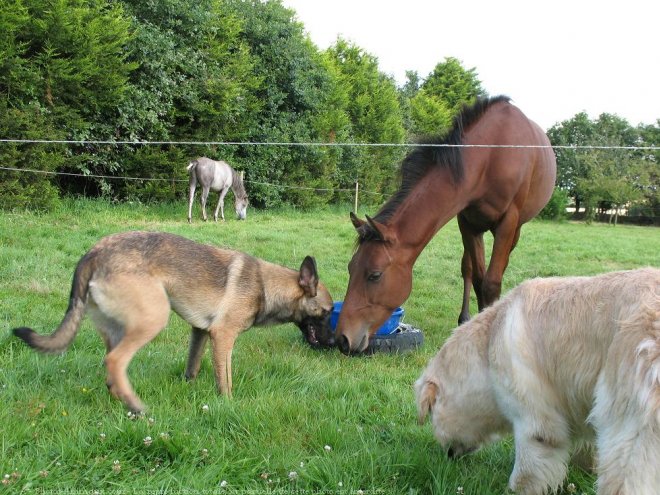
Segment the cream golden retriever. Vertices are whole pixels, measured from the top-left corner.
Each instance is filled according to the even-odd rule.
[[[542,494],[558,490],[563,484],[571,455],[585,467],[596,468],[598,495],[660,495],[660,269],[647,268],[605,274],[601,276],[534,279],[521,284],[500,301],[457,329],[431,361],[415,384],[420,424],[430,411],[435,435],[451,457],[463,455],[505,434],[514,433],[515,461],[508,487],[522,495]]]

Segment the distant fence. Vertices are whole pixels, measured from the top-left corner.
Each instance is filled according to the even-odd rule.
[[[607,145],[513,145],[475,144],[415,143],[361,143],[339,142],[272,142],[208,141],[119,141],[107,140],[52,140],[0,138],[0,143],[29,144],[65,144],[86,145],[90,144],[115,145],[164,145],[197,146],[266,146],[289,147],[414,147],[418,146],[448,148],[494,148],[531,149],[535,148],[544,149],[562,149],[611,150],[660,150],[659,146],[629,146]]]
[[[623,224],[645,226],[655,226],[660,227],[660,217],[652,214],[646,215],[625,215],[619,214],[616,220],[618,224]],[[609,213],[598,213],[594,216],[593,221],[607,223],[614,222],[613,216]],[[572,220],[582,221],[586,220],[586,212],[580,212],[578,213],[572,213],[569,218]]]
[[[481,144],[449,144],[439,143],[435,144],[415,143],[348,143],[336,142],[330,143],[308,142],[247,142],[225,141],[124,141],[102,140],[60,140],[0,138],[0,144],[46,144],[93,145],[138,146],[163,145],[184,146],[261,146],[294,147],[390,147],[412,148],[420,146],[444,148],[452,147],[457,148],[502,148],[523,149],[540,148],[544,149],[601,150],[660,151],[660,147],[653,146],[561,145],[552,146],[544,145],[503,145]],[[89,178],[98,178],[112,180],[145,181],[188,182],[185,179],[138,177],[48,171],[24,168],[6,167],[0,166],[0,170],[22,173],[28,173]],[[356,212],[360,194],[379,196],[384,196],[383,193],[361,189],[358,178],[354,182],[354,188],[318,188],[254,181],[245,178],[245,182],[275,188],[304,190],[312,192],[333,192],[351,194]],[[637,223],[630,220],[637,217],[628,217],[625,221],[620,214],[619,221],[623,223]],[[638,217],[638,224],[643,224],[648,221],[648,217]],[[651,224],[660,224],[660,218],[651,217]],[[576,213],[575,218],[581,216]]]

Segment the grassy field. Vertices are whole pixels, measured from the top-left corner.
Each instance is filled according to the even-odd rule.
[[[405,321],[423,329],[426,341],[422,349],[403,355],[376,355],[366,358],[348,358],[335,351],[314,352],[302,340],[300,332],[294,325],[249,330],[238,339],[233,358],[234,399],[218,396],[208,355],[195,383],[183,380],[189,328],[174,314],[167,329],[137,355],[128,371],[137,392],[149,407],[148,415],[132,420],[119,402],[110,397],[104,384],[103,345],[87,319],[69,351],[57,356],[38,355],[10,335],[9,329],[26,324],[43,333],[53,331],[66,309],[72,274],[79,257],[103,235],[128,230],[155,230],[176,233],[201,242],[230,247],[297,269],[306,254],[316,256],[321,277],[337,301],[343,298],[355,235],[346,210],[249,212],[247,222],[185,223],[185,204],[150,206],[72,200],[53,213],[0,213],[0,323],[4,329],[0,341],[0,412],[2,493],[55,493],[78,489],[79,493],[317,493],[504,494],[514,459],[511,439],[462,459],[450,462],[433,439],[430,425],[417,426],[412,384],[455,325],[461,301],[460,239],[455,221],[440,231],[420,257],[414,269],[414,289],[405,306]],[[660,266],[660,232],[657,228],[534,222],[525,227],[505,278],[505,291],[529,277],[572,274],[590,274],[649,265]],[[578,493],[593,494],[593,477],[572,468],[567,481],[576,485]]]

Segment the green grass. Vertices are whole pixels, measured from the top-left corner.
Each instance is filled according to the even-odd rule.
[[[26,324],[43,333],[52,331],[65,313],[73,269],[80,256],[103,235],[126,230],[160,230],[180,234],[198,241],[242,250],[265,259],[296,268],[307,253],[316,257],[321,278],[337,301],[343,298],[355,234],[348,219],[348,207],[315,211],[250,211],[247,222],[187,223],[185,204],[150,206],[71,200],[51,214],[0,213],[0,322],[4,330],[0,339],[0,476],[10,475],[0,493],[76,490],[112,493],[148,491],[202,493],[366,493],[454,494],[460,486],[466,494],[504,494],[513,461],[512,441],[506,440],[458,461],[449,461],[435,442],[430,425],[417,426],[412,384],[455,325],[461,301],[460,239],[455,221],[440,231],[420,257],[414,269],[414,289],[405,307],[405,320],[425,330],[425,347],[407,355],[377,355],[367,358],[348,358],[335,351],[316,352],[303,343],[299,330],[292,325],[249,330],[238,339],[234,353],[234,399],[218,396],[208,355],[196,382],[183,381],[189,328],[174,314],[168,328],[134,358],[129,371],[135,389],[151,410],[144,418],[129,419],[121,403],[109,397],[104,384],[103,345],[87,320],[68,352],[56,356],[38,355],[11,336],[8,329]],[[526,225],[507,272],[504,291],[533,276],[586,274],[660,264],[660,231],[656,228],[536,222]],[[593,477],[572,467],[568,479],[582,493],[593,494]]]

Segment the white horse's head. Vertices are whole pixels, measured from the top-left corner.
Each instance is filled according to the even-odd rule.
[[[247,195],[242,197],[235,197],[235,209],[238,220],[245,220],[247,215],[247,209],[249,202]]]

